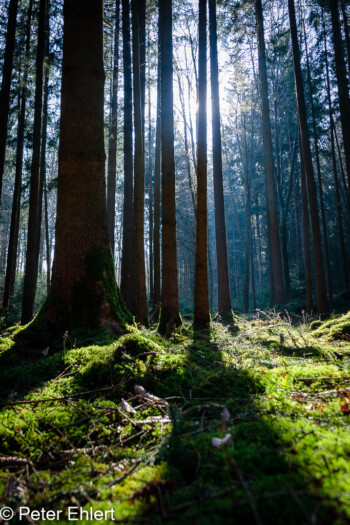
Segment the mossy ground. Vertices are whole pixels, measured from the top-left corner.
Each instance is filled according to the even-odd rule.
[[[193,333],[189,327],[166,341],[150,330],[142,332],[131,326],[127,335],[96,341],[90,347],[74,348],[74,341],[67,340],[64,359],[62,352],[32,362],[24,360],[14,349],[10,331],[0,342],[1,391],[0,436],[0,502],[17,510],[22,504],[35,509],[62,509],[61,518],[50,523],[68,523],[66,509],[72,506],[105,510],[113,509],[117,522],[210,524],[235,523],[348,523],[350,519],[350,370],[350,345],[346,337],[332,337],[332,327],[347,322],[347,316],[313,330],[307,325],[293,326],[287,317],[261,313],[255,320],[236,319],[234,327],[212,322],[211,330]],[[222,437],[229,431],[233,441],[220,449],[212,449],[212,437]],[[134,394],[134,385],[141,385],[151,394],[167,400],[168,404]],[[124,412],[121,399],[125,398],[137,413]],[[224,426],[219,416],[225,406],[231,414]]]

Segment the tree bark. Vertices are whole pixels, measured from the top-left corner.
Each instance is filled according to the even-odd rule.
[[[206,4],[206,0],[199,0],[199,37],[198,60],[198,123],[197,146],[197,193],[196,236],[195,284],[194,329],[203,329],[208,327],[210,322],[208,288],[207,237],[207,115],[206,111],[207,97],[207,40],[206,27],[207,23]]]
[[[301,147],[301,135],[299,131],[300,148],[301,178],[302,215],[303,232],[304,250],[305,278],[306,294],[306,311],[311,316],[313,308],[312,287],[312,280],[311,257],[310,251],[309,230],[309,220],[308,203],[305,170],[305,166],[303,158],[303,151]]]
[[[220,120],[219,83],[217,39],[216,0],[209,0],[210,58],[211,84],[212,114],[213,165],[214,198],[215,212],[215,222],[217,265],[218,291],[218,310],[219,314],[224,314],[231,311],[231,303],[226,234],[225,208],[222,169],[222,154]]]
[[[144,72],[144,62],[143,58],[145,45],[144,35],[145,13],[144,0],[132,0],[132,23],[133,45],[133,78],[134,100],[134,125],[135,141],[134,164],[134,224],[135,246],[136,276],[136,295],[135,318],[141,324],[148,325],[146,286],[144,245],[144,202],[145,178],[144,124],[145,79]]]
[[[153,177],[152,170],[153,172],[152,159],[153,150],[152,145],[152,130],[151,107],[151,88],[150,67],[149,65],[148,72],[148,189],[149,207],[148,205],[149,213],[148,229],[149,235],[149,289],[150,301],[153,305],[154,291],[154,280],[153,257]]]
[[[12,80],[13,60],[15,43],[17,14],[18,8],[18,0],[10,0],[8,15],[8,21],[6,39],[3,68],[1,89],[0,94],[0,204],[1,202],[2,185],[4,170],[6,148],[7,130],[9,113],[11,81]]]
[[[267,221],[268,231],[268,239],[270,263],[270,305],[283,304],[287,299],[283,276],[282,262],[279,233],[276,199],[276,193],[274,175],[274,166],[270,122],[269,109],[268,90],[266,60],[265,42],[263,21],[262,0],[255,0],[258,43],[259,70],[261,97],[264,156],[265,166],[266,192]]]
[[[158,317],[161,293],[161,284],[160,245],[160,197],[161,183],[160,179],[161,165],[161,91],[160,68],[160,49],[158,49],[157,101],[156,139],[155,152],[155,163],[154,186],[154,290],[153,305],[155,312],[155,316]]]
[[[347,175],[349,188],[350,188],[350,105],[348,85],[344,57],[344,49],[341,32],[338,8],[339,3],[338,0],[329,0],[329,4],[331,15],[332,27],[333,43],[335,55],[335,67],[338,89],[339,103],[342,131]]]
[[[133,314],[135,311],[135,295],[136,291],[135,282],[135,270],[133,250],[134,229],[133,224],[133,130],[132,107],[132,89],[131,66],[130,16],[129,0],[122,0],[122,19],[123,41],[123,64],[124,86],[124,142],[123,146],[124,154],[124,196],[123,219],[123,241],[121,271],[121,291],[127,306]]]
[[[347,258],[342,218],[342,213],[338,172],[337,165],[335,143],[335,127],[331,99],[331,89],[329,72],[328,55],[326,34],[324,32],[324,48],[325,54],[326,76],[326,86],[328,105],[328,109],[330,125],[331,139],[332,165],[335,185],[336,193],[337,217],[338,228],[341,259],[344,279],[344,283],[346,290],[349,286],[349,282]],[[323,21],[323,28],[325,32],[324,19]]]
[[[44,76],[44,63],[46,44],[46,28],[48,8],[48,0],[40,0],[38,32],[38,40],[36,62],[36,82],[34,108],[33,147],[31,170],[28,227],[28,234],[22,305],[22,312],[21,321],[23,325],[27,323],[33,318],[33,313],[36,289],[38,268],[39,251],[41,219],[42,185],[40,170],[40,157],[43,119],[43,98]]]
[[[160,319],[158,329],[160,333],[169,335],[173,329],[181,325],[181,318],[179,312],[177,255],[176,222],[175,177],[174,134],[173,99],[173,60],[172,37],[172,0],[160,0],[159,7],[159,27],[161,70],[161,146],[162,168],[162,286]]]
[[[328,286],[328,292],[330,301],[332,301],[333,293],[332,279],[331,275],[329,257],[329,248],[327,227],[324,202],[320,160],[318,141],[316,123],[314,101],[313,99],[311,74],[308,49],[304,17],[302,19],[306,56],[307,74],[307,80],[309,88],[310,103],[312,119],[312,125],[314,140],[318,185],[319,199],[321,215],[321,221],[323,237],[325,261]]]
[[[110,125],[108,147],[107,189],[107,213],[108,231],[113,257],[115,250],[115,241],[114,237],[115,223],[115,204],[116,182],[116,160],[117,150],[118,98],[119,48],[120,5],[120,0],[116,0],[114,43],[113,66],[113,74],[111,94],[110,117]]]
[[[15,180],[12,209],[11,218],[9,243],[8,247],[6,273],[5,280],[3,300],[3,308],[8,308],[14,291],[18,243],[20,215],[20,210],[22,183],[23,159],[24,137],[27,94],[28,68],[28,64],[30,49],[30,43],[32,12],[33,0],[30,0],[28,8],[25,51],[25,63],[22,81],[22,85],[19,91],[19,108],[16,145],[16,161]]]
[[[99,327],[109,331],[121,332],[126,323],[131,321],[116,284],[107,228],[104,138],[104,113],[103,108],[104,94],[103,43],[103,0],[64,0],[64,25],[59,163],[57,198],[57,212],[55,250],[51,285],[47,300],[36,318],[21,335],[21,340],[26,334],[35,336],[37,341],[48,341],[49,337],[61,339],[64,330],[85,329]]]
[[[314,264],[315,270],[317,298],[318,314],[324,317],[328,312],[328,305],[324,272],[322,257],[322,250],[320,229],[318,212],[317,193],[314,175],[311,153],[306,111],[304,89],[300,61],[300,55],[295,14],[294,0],[288,0],[293,57],[295,82],[296,96],[300,130],[300,142],[304,165],[308,196],[311,224],[313,247]]]

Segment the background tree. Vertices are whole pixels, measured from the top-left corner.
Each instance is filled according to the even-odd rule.
[[[0,203],[1,201],[2,185],[3,177],[6,148],[7,130],[9,113],[10,97],[10,93],[12,74],[16,32],[16,23],[18,7],[18,0],[10,0],[8,11],[8,19],[6,39],[6,45],[5,49],[0,96]]]
[[[195,329],[199,329],[206,328],[210,323],[208,288],[207,247],[207,116],[206,112],[207,92],[207,8],[207,4],[206,0],[199,0],[198,59],[198,132],[197,155],[197,209],[196,218],[197,222],[196,233],[196,257],[194,323]]]
[[[162,191],[162,281],[161,308],[159,325],[158,329],[162,333],[169,333],[173,328],[182,324],[179,312],[176,228],[175,178],[174,139],[173,104],[173,67],[172,44],[172,0],[161,0],[159,6],[159,29],[161,72],[160,82],[161,86],[161,125]]]

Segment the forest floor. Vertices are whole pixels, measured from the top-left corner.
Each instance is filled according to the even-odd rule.
[[[350,313],[322,324],[296,324],[276,314],[262,313],[254,320],[239,318],[233,327],[213,321],[210,331],[193,333],[189,326],[166,341],[153,331],[130,328],[130,333],[119,338],[91,336],[91,346],[81,347],[64,337],[64,351],[52,355],[45,348],[41,360],[28,360],[14,348],[10,329],[0,341],[1,396],[0,401],[0,503],[14,510],[15,516],[9,523],[48,523],[45,514],[24,516],[30,510],[55,510],[53,523],[80,523],[150,523],[219,524],[230,523],[303,524],[350,523]]]

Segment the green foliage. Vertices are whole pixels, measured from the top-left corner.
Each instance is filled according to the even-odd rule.
[[[324,337],[329,340],[346,340],[350,341],[350,311],[348,313],[340,317],[331,319],[320,324],[318,328],[314,332],[314,336],[319,337]]]
[[[254,518],[252,504],[262,523],[294,523],[314,520],[341,524],[349,521],[349,426],[350,404],[348,391],[350,347],[345,339],[327,339],[334,327],[346,322],[347,316],[322,324],[322,337],[305,325],[293,326],[289,319],[273,313],[261,313],[253,320],[235,319],[236,332],[220,323],[212,322],[210,330],[194,334],[188,326],[169,340],[149,330],[140,331],[131,325],[129,333],[109,340],[91,331],[92,345],[77,349],[68,338],[64,356],[62,351],[35,361],[24,361],[13,344],[10,329],[0,345],[1,391],[0,432],[0,454],[29,460],[28,469],[12,464],[0,474],[0,491],[3,503],[16,509],[21,505],[62,510],[64,516],[57,523],[68,523],[65,513],[68,506],[105,510],[114,509],[117,520],[180,523],[199,524],[250,523]],[[134,395],[134,385],[141,385],[160,400]],[[223,447],[213,448],[211,438],[223,438],[228,432],[233,437]],[[221,416],[224,406],[230,412],[229,420],[223,422]],[[127,412],[121,398],[126,399],[136,412]],[[340,351],[344,360],[338,359],[335,353]]]

